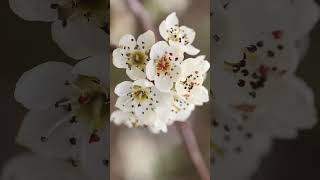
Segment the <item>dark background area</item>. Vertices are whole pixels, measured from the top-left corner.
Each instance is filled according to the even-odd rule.
[[[1,77],[1,87],[0,92],[1,96],[0,107],[1,122],[0,129],[0,140],[1,144],[0,157],[0,168],[6,160],[23,149],[14,144],[14,140],[20,123],[23,119],[24,114],[26,110],[14,100],[13,94],[16,82],[23,72],[39,64],[49,60],[58,61],[65,61],[67,58],[61,51],[52,41],[50,31],[50,23],[34,22],[25,21],[13,14],[8,5],[8,0],[4,0],[0,2],[0,15],[2,19],[0,32],[1,36]],[[280,180],[289,179],[293,180],[310,179],[320,179],[320,127],[318,124],[314,129],[301,132],[298,138],[294,140],[275,140],[274,145],[270,153],[265,157],[261,166],[254,176],[252,180]],[[317,105],[318,108],[320,104],[320,73],[319,69],[320,65],[320,24],[312,31],[311,45],[307,55],[300,65],[298,75],[303,78],[314,91]]]

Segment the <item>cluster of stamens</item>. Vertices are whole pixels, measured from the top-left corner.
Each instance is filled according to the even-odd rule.
[[[169,38],[168,36],[167,41],[171,41],[180,43],[181,44],[186,45],[190,43],[187,36],[185,32],[178,27],[178,25],[177,25],[173,27],[172,27],[167,30],[168,35],[169,33]]]
[[[226,69],[231,71],[238,79],[237,84],[240,88],[245,87],[249,89],[248,93],[252,98],[256,98],[256,91],[265,87],[266,82],[271,79],[271,75],[281,76],[287,72],[285,69],[281,69],[277,64],[278,63],[276,57],[276,51],[270,49],[266,49],[264,45],[264,41],[260,40],[255,43],[248,46],[242,50],[242,58],[238,63],[233,63],[226,61],[224,62]],[[282,39],[283,33],[282,31],[272,31],[272,36],[275,41],[278,41]],[[277,51],[281,52],[285,47],[280,43],[276,45]]]
[[[72,148],[75,152],[73,153],[74,157],[69,161],[75,166],[77,166],[78,146],[79,137],[82,137],[73,131],[73,128],[77,128],[78,123],[86,123],[92,128],[92,132],[89,138],[88,144],[96,143],[100,141],[100,138],[98,134],[98,131],[106,126],[107,121],[107,117],[108,107],[107,108],[108,101],[106,89],[100,83],[96,78],[85,76],[79,76],[74,82],[66,81],[64,85],[70,87],[70,91],[73,92],[72,97],[64,98],[60,100],[55,103],[55,108],[63,109],[66,113],[66,116],[61,120],[54,124],[49,130],[46,135],[41,137],[40,140],[45,143],[50,141],[50,137],[60,126],[70,127],[70,137],[67,139]]]

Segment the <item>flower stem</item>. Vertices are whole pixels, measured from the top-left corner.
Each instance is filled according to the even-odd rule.
[[[180,132],[185,144],[190,157],[198,173],[201,178],[201,180],[210,180],[210,174],[202,155],[201,154],[196,138],[193,130],[188,122],[177,122],[177,126]]]
[[[156,32],[149,14],[145,9],[143,6],[143,4],[138,0],[127,0],[128,4],[128,6],[131,11],[138,20],[143,26],[143,29],[146,30],[150,30],[154,32]]]

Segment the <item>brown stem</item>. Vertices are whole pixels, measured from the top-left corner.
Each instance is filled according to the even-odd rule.
[[[147,12],[143,6],[143,4],[138,0],[127,0],[128,4],[128,6],[131,11],[138,20],[143,26],[144,29],[147,30],[152,30],[150,31],[156,32],[152,23],[151,17],[148,12]]]
[[[194,165],[197,170],[199,175],[201,178],[201,180],[210,180],[210,174],[205,162],[201,153],[194,133],[193,130],[188,122],[177,122],[177,126],[180,132],[185,144],[188,151],[190,157]]]

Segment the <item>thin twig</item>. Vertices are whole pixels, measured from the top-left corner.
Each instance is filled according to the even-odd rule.
[[[144,29],[146,30],[150,30],[154,32],[156,32],[154,27],[152,23],[151,17],[148,12],[147,12],[143,6],[143,4],[138,0],[127,0],[128,4],[128,6],[131,11],[134,15],[139,21],[143,26]]]
[[[200,151],[199,146],[197,143],[197,141],[194,133],[189,123],[187,122],[177,122],[177,126],[180,132],[186,146],[191,159],[201,178],[201,180],[210,180],[210,174],[202,155]]]
[[[201,180],[210,180],[210,174],[208,169],[206,166],[205,162],[199,149],[199,147],[192,128],[191,127],[188,123],[189,122],[178,122],[177,125],[187,149],[189,155],[198,173],[201,178]],[[145,31],[150,30],[154,32],[156,32],[152,22],[151,17],[145,9],[139,0],[127,0],[128,4],[128,6],[131,11],[141,24],[142,24]]]

